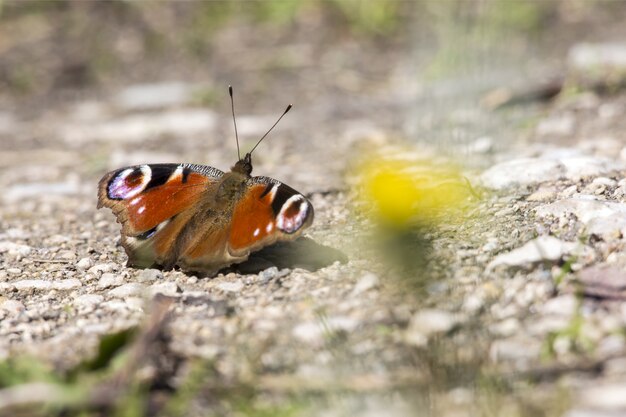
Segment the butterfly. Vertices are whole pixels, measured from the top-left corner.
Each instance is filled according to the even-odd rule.
[[[209,166],[186,163],[176,164],[147,164],[121,168],[105,174],[98,184],[98,208],[105,207],[110,208],[121,225],[121,243],[128,256],[128,266],[143,268],[156,267],[171,269],[177,266],[184,270],[212,275],[224,267],[245,261],[251,253],[276,242],[295,240],[313,223],[314,208],[305,196],[287,185],[269,177],[251,175],[253,169],[251,155],[256,148],[290,109],[291,104],[245,157],[240,157],[232,86],[229,90],[238,154],[238,160],[227,173]]]

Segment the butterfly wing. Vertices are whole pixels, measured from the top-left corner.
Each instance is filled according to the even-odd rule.
[[[192,213],[191,209],[202,197],[203,193],[223,176],[223,172],[212,167],[192,164],[154,164],[135,166],[119,169],[106,174],[99,182],[98,207],[109,207],[122,225],[122,243],[129,257],[129,265],[145,267],[163,263],[170,251],[178,232],[187,222],[182,220],[190,217]]]
[[[266,177],[254,177],[249,180],[246,192],[234,207],[229,237],[229,249],[232,255],[240,256],[252,252],[277,241],[292,240],[300,236],[305,229],[311,225],[314,217],[313,207],[306,197],[292,188],[276,180]]]
[[[292,240],[300,236],[305,229],[312,223],[314,215],[312,205],[303,195],[286,185],[268,177],[253,177],[248,180],[241,196],[234,204],[226,219],[216,215],[213,222],[198,228],[197,238],[196,242],[189,244],[178,261],[179,266],[192,270],[200,270],[212,273],[231,264],[245,261],[250,253],[279,241]]]

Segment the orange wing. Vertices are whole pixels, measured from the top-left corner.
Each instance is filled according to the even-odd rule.
[[[312,205],[304,196],[288,186],[270,178],[262,177],[255,177],[250,180],[248,190],[235,206],[230,227],[229,248],[232,255],[237,256],[247,255],[251,252],[280,240],[292,240],[296,238],[312,223],[314,214]]]
[[[129,167],[116,170],[105,175],[99,183],[98,206],[111,208],[117,219],[122,225],[122,234],[126,236],[147,238],[151,236],[159,225],[196,203],[209,185],[219,180],[223,172],[212,167],[188,164],[155,164]]]

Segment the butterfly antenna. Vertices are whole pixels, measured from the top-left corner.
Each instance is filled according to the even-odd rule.
[[[233,119],[234,128],[235,132],[237,148],[238,155],[238,159],[241,160],[240,154],[240,150],[238,138],[238,134],[235,115],[234,104],[233,93],[233,89],[231,85],[229,85],[229,93],[231,101],[231,107]]]
[[[283,113],[267,132],[263,135],[252,149],[252,150],[247,153],[251,154],[256,148],[263,140],[274,128],[280,121],[290,110],[292,108],[292,104],[289,104],[286,109]]]

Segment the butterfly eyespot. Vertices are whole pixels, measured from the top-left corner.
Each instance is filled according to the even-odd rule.
[[[310,213],[309,207],[310,205],[302,195],[294,195],[287,200],[283,205],[277,217],[276,222],[277,227],[282,231],[289,234],[293,233],[299,229],[306,221]]]
[[[135,168],[128,168],[120,172],[111,179],[108,188],[108,197],[112,199],[127,199],[135,196],[142,192],[149,183],[152,176],[151,168],[147,165],[143,165]]]

